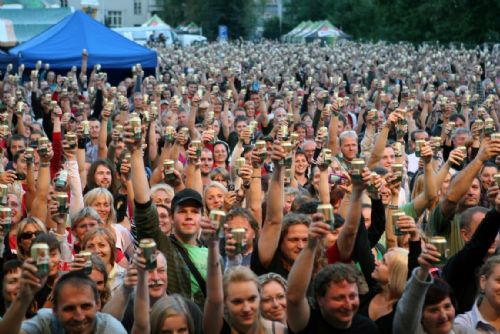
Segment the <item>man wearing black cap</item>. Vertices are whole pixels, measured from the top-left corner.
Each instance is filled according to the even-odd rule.
[[[198,239],[202,217],[203,204],[201,195],[196,191],[190,188],[186,188],[176,193],[172,201],[173,234],[169,237],[162,233],[159,227],[158,213],[149,195],[150,191],[143,161],[142,152],[138,144],[133,145],[127,144],[132,153],[131,163],[132,181],[135,197],[135,209],[134,214],[138,239],[153,238],[156,242],[158,250],[164,253],[167,260],[168,287],[167,294],[178,293],[188,299],[192,299],[203,310],[206,291],[205,282],[207,267],[208,248],[199,246]]]

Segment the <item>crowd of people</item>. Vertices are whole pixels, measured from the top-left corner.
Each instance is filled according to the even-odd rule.
[[[8,67],[0,84],[0,144],[2,152],[0,179],[0,254],[1,270],[0,333],[234,333],[247,334],[280,333],[451,334],[500,332],[500,258],[497,254],[500,223],[500,50],[498,44],[467,49],[457,46],[340,42],[331,47],[309,44],[251,43],[242,41],[181,48],[159,47],[156,74],[147,76],[139,63],[119,81],[111,83],[99,64],[89,68],[87,51],[82,52],[82,61],[67,72],[57,74],[41,61],[32,69]]]

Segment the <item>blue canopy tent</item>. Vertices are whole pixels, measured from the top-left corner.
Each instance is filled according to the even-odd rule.
[[[80,67],[82,50],[87,48],[88,54],[88,65],[90,69],[96,64],[101,64],[103,70],[130,70],[133,65],[140,63],[145,70],[153,70],[158,62],[156,52],[141,46],[106,27],[81,11],[77,11],[72,15],[68,16],[55,25],[24,43],[11,49],[9,53],[17,58],[19,64],[23,64],[28,68],[34,68],[37,61],[41,60],[50,64],[51,69],[63,71],[68,70],[73,66]]]
[[[13,64],[15,69],[17,65],[17,58],[7,54],[0,50],[0,68],[1,70],[5,70],[8,64]]]

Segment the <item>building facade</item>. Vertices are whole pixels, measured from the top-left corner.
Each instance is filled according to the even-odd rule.
[[[139,26],[152,16],[152,14],[159,12],[162,8],[163,0],[67,0],[67,5],[75,8],[84,10],[90,7],[95,8],[95,19],[112,28],[119,27],[128,27]]]

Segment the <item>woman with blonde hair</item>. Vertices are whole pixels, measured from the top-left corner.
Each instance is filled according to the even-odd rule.
[[[115,239],[109,230],[104,228],[98,228],[95,230],[87,233],[84,237],[82,243],[82,249],[92,252],[100,257],[105,266],[108,277],[108,285],[112,293],[122,284],[125,276],[126,270],[116,262],[116,254]]]
[[[116,241],[116,248],[120,249],[118,256],[118,262],[121,263],[123,258],[122,253],[127,254],[130,258],[133,254],[134,250],[134,241],[132,236],[128,230],[121,225],[116,223],[116,212],[114,208],[114,201],[113,196],[106,188],[94,188],[85,194],[84,199],[84,205],[87,207],[91,207],[96,210],[104,224],[104,227],[110,231]]]
[[[225,186],[221,183],[216,181],[212,181],[205,187],[203,195],[205,214],[209,214],[211,210],[224,210],[225,200],[228,192]]]
[[[172,333],[181,333],[194,334],[195,332],[194,322],[192,316],[186,303],[180,295],[175,294],[173,295],[166,295],[154,303],[153,307],[152,307],[150,316],[151,328],[151,334]]]
[[[263,317],[269,320],[281,322],[282,324],[286,325],[286,294],[288,286],[287,282],[281,275],[274,273],[268,273],[258,277],[261,290],[261,299],[260,306]]]
[[[26,260],[30,255],[29,251],[31,246],[32,242],[39,234],[48,232],[45,226],[38,218],[29,217],[22,220],[19,224],[18,229],[16,237],[16,246],[17,258],[22,261]]]
[[[210,223],[201,222],[204,232],[209,235],[208,240],[208,247],[209,251],[207,269],[207,295],[203,317],[203,329],[205,334],[256,333],[260,334],[277,333],[285,333],[286,327],[281,323],[264,319],[261,314],[260,303],[260,286],[257,276],[247,267],[239,266],[228,270],[223,277],[220,266],[219,241],[216,231]]]
[[[360,296],[359,314],[366,316],[375,322],[381,334],[392,334],[392,327],[396,304],[401,297],[403,293],[407,278],[408,272],[408,251],[402,248],[391,248],[386,252],[381,260],[374,260],[370,250],[368,249],[370,261],[362,262],[361,267],[369,288],[368,294]]]

